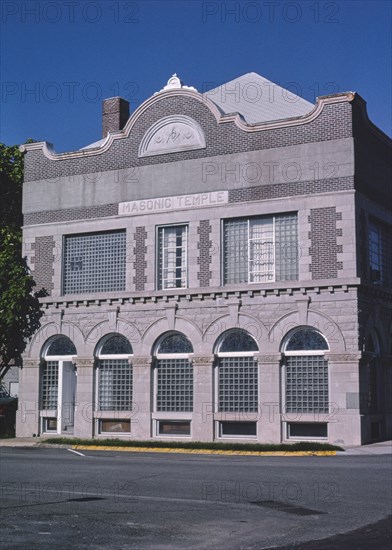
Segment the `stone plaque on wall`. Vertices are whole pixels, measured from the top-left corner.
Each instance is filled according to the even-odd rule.
[[[205,139],[203,131],[198,123],[190,117],[183,115],[172,115],[161,119],[157,122],[153,124],[145,134],[140,143],[138,156],[143,157],[181,151],[185,150],[205,148]]]

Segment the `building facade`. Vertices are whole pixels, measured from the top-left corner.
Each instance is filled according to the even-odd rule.
[[[111,97],[103,103],[103,139],[77,152],[56,154],[46,142],[25,144],[24,203],[24,246],[37,286],[47,288],[48,296],[42,299],[45,315],[25,354],[19,387],[18,436],[51,433],[81,437],[122,437],[132,439],[158,439],[227,440],[278,443],[284,441],[313,440],[350,445],[392,437],[392,356],[390,139],[369,121],[363,99],[351,92],[322,97],[313,105],[252,72],[204,94],[184,85],[175,74],[166,86],[129,115],[127,101]]]

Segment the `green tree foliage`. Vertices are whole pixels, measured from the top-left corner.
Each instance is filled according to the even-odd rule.
[[[22,224],[22,193],[23,171],[23,155],[19,150],[18,146],[7,146],[1,143],[0,144],[0,213],[1,227],[9,226],[19,231]]]
[[[6,374],[12,363],[20,364],[20,357],[31,337],[40,325],[40,319],[43,314],[40,308],[39,297],[46,295],[46,291],[42,289],[34,291],[35,283],[31,275],[25,258],[22,257],[21,237],[22,213],[21,203],[22,197],[23,165],[23,156],[17,146],[9,147],[0,143],[0,213],[1,217],[0,236],[0,378]]]

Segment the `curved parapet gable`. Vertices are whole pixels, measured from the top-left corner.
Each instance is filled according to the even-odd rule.
[[[239,129],[246,133],[256,133],[283,128],[287,128],[304,125],[312,122],[320,116],[326,106],[339,103],[353,102],[355,96],[353,92],[344,93],[318,98],[314,109],[306,115],[263,123],[248,124],[239,113],[224,115],[215,103],[199,92],[184,88],[165,90],[156,94],[144,102],[130,117],[123,130],[109,133],[104,141],[96,147],[72,152],[60,153],[55,153],[50,143],[40,142],[20,145],[21,152],[42,150],[43,155],[48,159],[56,161],[78,159],[97,156],[107,152],[115,140],[120,140],[129,137],[135,125],[148,109],[163,100],[173,97],[189,97],[205,105],[213,115],[218,125],[232,123]],[[178,149],[172,148],[163,152],[175,152],[184,150],[204,148],[203,141],[204,136],[198,123],[180,113],[178,115],[169,117],[173,122],[182,119],[183,129],[186,125],[185,118],[188,122],[193,121],[191,125],[194,135],[192,144]],[[140,157],[153,155],[161,153],[152,151],[151,137],[155,136],[159,137],[159,132],[162,132],[165,126],[157,127],[165,119],[161,119],[146,132],[140,144],[139,153]],[[165,129],[169,130],[170,125]]]

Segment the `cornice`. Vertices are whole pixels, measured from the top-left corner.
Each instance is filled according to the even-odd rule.
[[[122,130],[109,133],[103,143],[99,147],[71,152],[59,153],[55,152],[52,145],[46,141],[24,144],[19,147],[22,153],[39,150],[50,160],[58,161],[91,157],[102,154],[109,150],[114,141],[129,137],[132,129],[138,120],[150,107],[164,99],[177,96],[192,98],[206,105],[214,116],[218,124],[234,123],[240,129],[245,132],[252,133],[281,128],[288,128],[313,122],[322,112],[326,106],[339,103],[352,102],[355,96],[355,92],[349,92],[317,98],[316,104],[313,110],[305,115],[275,121],[252,124],[247,124],[241,114],[237,113],[224,115],[219,109],[209,98],[199,92],[185,89],[174,89],[160,92],[145,101],[131,116]]]
[[[127,304],[135,305],[160,305],[163,309],[172,307],[175,303],[184,302],[193,302],[218,301],[222,305],[228,305],[233,299],[277,297],[282,296],[293,296],[294,300],[304,299],[309,295],[325,293],[332,294],[340,292],[347,293],[360,287],[358,278],[354,278],[333,284],[320,281],[320,284],[310,284],[302,282],[289,286],[264,285],[260,286],[247,285],[241,288],[210,288],[206,291],[205,289],[176,289],[175,294],[168,291],[129,292],[114,293],[110,296],[108,292],[102,296],[90,295],[49,296],[39,299],[45,309],[53,308],[57,309],[101,306],[119,306]]]

